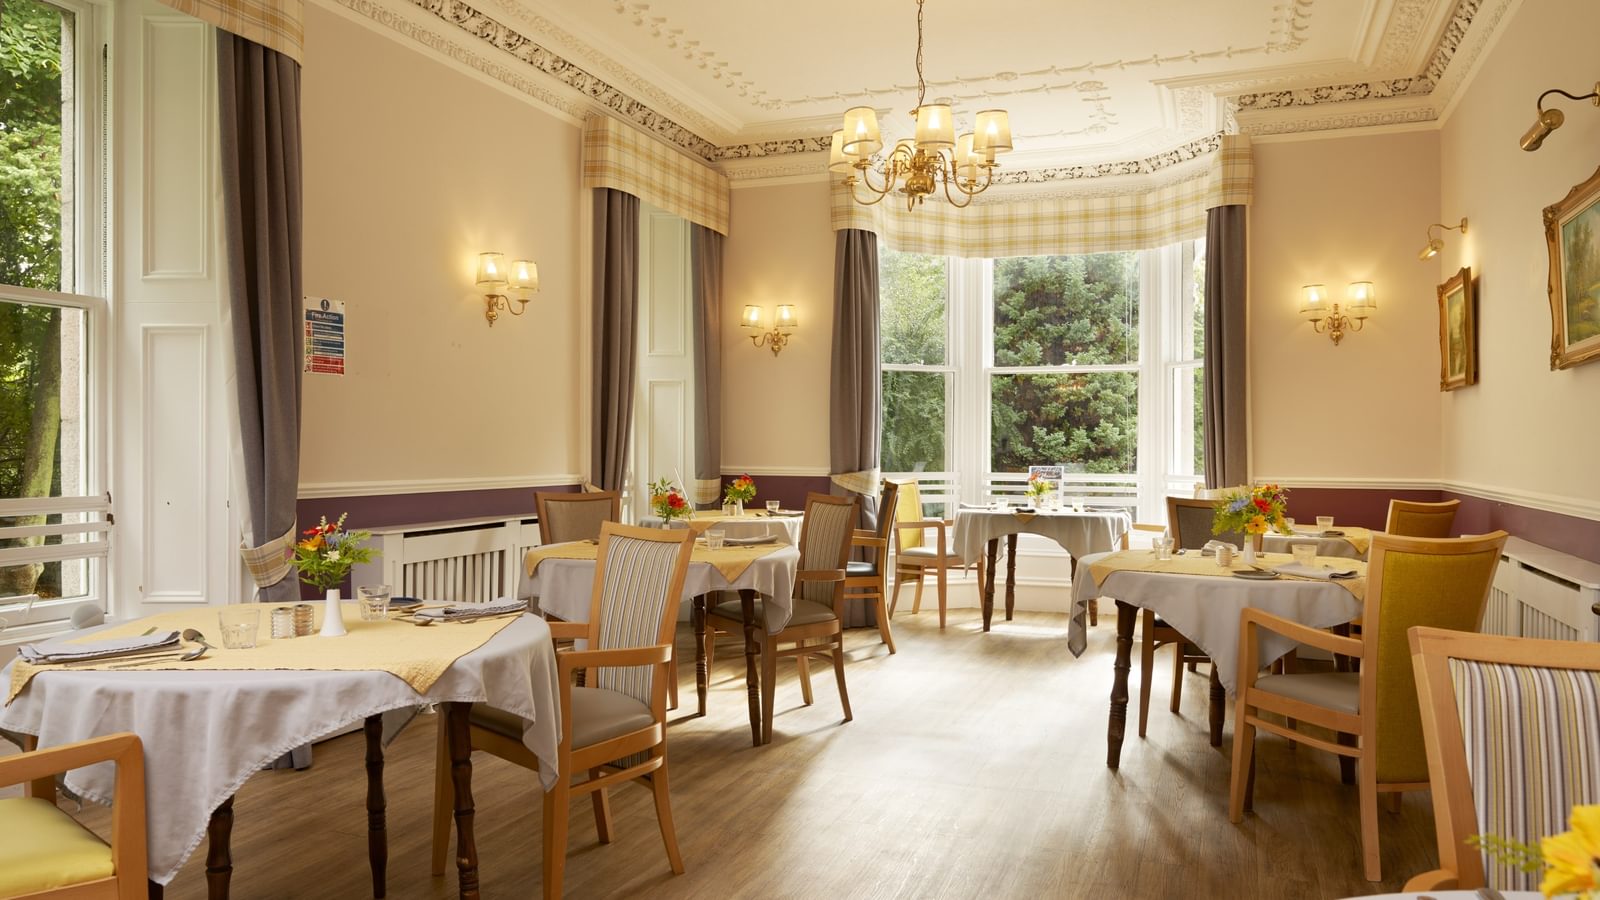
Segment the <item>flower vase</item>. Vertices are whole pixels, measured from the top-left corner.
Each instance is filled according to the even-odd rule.
[[[1257,561],[1255,541],[1253,536],[1248,536],[1244,542],[1241,559],[1242,563],[1247,566],[1255,566]]]
[[[344,636],[348,633],[343,619],[341,598],[339,588],[330,588],[326,590],[324,620],[318,636],[325,637],[333,637]]]
[[[736,516],[743,516],[745,512],[744,507],[744,500],[735,500],[733,504],[734,508],[733,514]]]

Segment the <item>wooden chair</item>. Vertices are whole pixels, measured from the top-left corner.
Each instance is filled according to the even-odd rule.
[[[1537,891],[1539,878],[1468,847],[1467,837],[1485,832],[1537,846],[1541,838],[1567,831],[1569,811],[1578,804],[1600,804],[1600,649],[1595,643],[1492,636],[1429,628],[1411,628],[1408,635],[1419,700],[1441,867],[1410,879],[1405,891],[1493,888],[1503,891]]]
[[[888,549],[898,504],[899,482],[884,480],[878,507],[876,532],[857,529],[851,543],[852,548],[868,548],[873,556],[870,561],[847,561],[843,599],[872,601],[881,638],[891,654],[896,652],[886,600],[888,593]]]
[[[1381,881],[1377,808],[1377,794],[1429,789],[1429,774],[1406,631],[1418,625],[1467,630],[1477,629],[1507,535],[1503,531],[1484,536],[1454,539],[1405,538],[1382,534],[1374,535],[1363,607],[1364,627],[1360,638],[1340,636],[1250,608],[1241,614],[1240,652],[1229,812],[1231,822],[1239,822],[1250,800],[1255,730],[1259,728],[1312,747],[1356,760],[1364,867],[1367,880]],[[1360,662],[1359,671],[1263,675],[1260,671],[1258,633],[1262,629]],[[1262,713],[1273,713],[1355,738],[1354,743],[1335,743],[1262,718]]]
[[[1417,502],[1391,499],[1384,531],[1392,535],[1431,538],[1446,538],[1450,536],[1454,520],[1460,505],[1459,499],[1436,503]]]
[[[141,740],[133,733],[119,733],[75,743],[0,758],[0,788],[27,782],[29,797],[0,798],[0,896],[61,900],[143,900],[148,893],[145,782]],[[114,762],[117,772],[112,803],[112,832],[109,846],[55,805],[55,774],[106,761]]]
[[[603,522],[621,522],[620,493],[611,491],[581,492],[535,492],[536,510],[539,521],[541,542],[547,544],[586,540],[598,540]]]
[[[684,873],[670,808],[666,746],[666,674],[673,647],[679,605],[693,544],[692,531],[638,528],[607,522],[601,528],[589,619],[586,623],[549,622],[552,637],[586,641],[586,649],[558,652],[561,731],[556,785],[543,793],[543,897],[560,897],[566,850],[570,796],[590,793],[600,842],[611,843],[612,829],[608,788],[635,779],[652,791],[660,829],[673,874]],[[474,704],[468,721],[472,747],[536,772],[540,762],[523,743],[524,719],[482,704]],[[432,870],[436,876],[444,872],[449,843],[453,796],[445,721],[440,716],[433,819]],[[586,670],[588,686],[575,686],[573,673]],[[588,777],[574,785],[572,776],[586,772]]]
[[[796,575],[792,617],[779,633],[769,634],[764,619],[765,605],[761,598],[755,599],[756,634],[760,649],[761,743],[771,742],[777,659],[781,657],[795,657],[804,704],[813,704],[808,661],[813,655],[832,661],[845,722],[853,720],[845,682],[841,608],[846,565],[858,515],[859,501],[853,497],[839,497],[813,492],[807,498],[799,548],[800,562]],[[713,661],[714,639],[718,629],[738,636],[744,633],[742,600],[728,600],[708,609],[704,652],[709,670]]]
[[[895,562],[895,581],[889,607],[891,617],[896,607],[900,589],[906,578],[915,578],[912,614],[919,613],[924,579],[928,569],[935,570],[940,629],[945,628],[947,617],[947,572],[952,569],[965,569],[967,564],[949,551],[949,530],[955,525],[953,520],[925,519],[917,483],[909,480],[900,486],[894,524]],[[934,530],[934,543],[928,545],[926,531]],[[978,570],[981,587],[983,569],[980,561]]]

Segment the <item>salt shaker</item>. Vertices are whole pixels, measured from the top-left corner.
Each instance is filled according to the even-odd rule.
[[[294,610],[289,606],[274,608],[271,612],[271,638],[276,639],[295,638]]]

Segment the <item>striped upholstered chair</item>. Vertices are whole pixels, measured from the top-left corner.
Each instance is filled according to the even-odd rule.
[[[541,543],[548,544],[599,539],[602,522],[620,522],[620,494],[612,491],[592,491],[583,493],[563,492],[535,492],[536,512],[539,520]]]
[[[1466,844],[1471,835],[1486,834],[1537,845],[1541,838],[1567,831],[1570,812],[1575,805],[1600,804],[1600,660],[1600,646],[1590,642],[1538,640],[1474,634],[1428,628],[1412,628],[1409,635],[1427,753],[1441,868],[1410,879],[1406,891],[1493,888],[1504,891],[1535,891],[1540,877],[1506,864]]]
[[[608,787],[635,779],[653,792],[659,825],[673,873],[684,873],[671,815],[666,752],[666,683],[680,601],[693,544],[693,531],[638,528],[607,522],[601,527],[590,613],[586,623],[550,622],[553,637],[586,641],[586,649],[558,652],[561,722],[558,775],[554,786],[543,794],[543,897],[560,897],[568,830],[569,798],[574,793],[590,793],[600,842],[610,844],[612,831]],[[475,703],[470,716],[471,747],[535,771],[539,761],[523,743],[524,720],[510,713]],[[434,875],[445,872],[453,802],[445,724],[441,715],[436,769],[432,861]],[[575,686],[573,674],[585,670],[587,686]],[[589,776],[574,785],[573,775]]]
[[[1416,537],[1441,538],[1449,537],[1460,503],[1459,499],[1439,503],[1417,502],[1391,499],[1386,519],[1385,532],[1394,535]]]
[[[1453,539],[1404,538],[1385,534],[1374,535],[1363,604],[1363,628],[1360,638],[1339,636],[1252,608],[1242,612],[1229,812],[1231,822],[1239,823],[1249,802],[1255,731],[1259,729],[1356,761],[1364,869],[1367,880],[1381,881],[1378,824],[1378,794],[1429,789],[1429,774],[1406,630],[1419,625],[1471,631],[1478,628],[1507,534],[1503,531],[1484,536]],[[1334,654],[1359,659],[1359,672],[1324,672],[1265,674],[1260,670],[1258,636],[1264,630]],[[1338,744],[1263,715],[1269,713],[1340,734]]]
[[[798,665],[803,702],[813,704],[808,658],[815,656],[832,661],[845,722],[852,719],[845,679],[841,608],[844,601],[845,570],[858,515],[859,499],[812,493],[808,494],[799,548],[799,569],[796,574],[792,617],[779,633],[769,633],[765,625],[765,605],[759,597],[753,602],[760,659],[761,716],[759,744],[771,741],[777,659],[794,656]],[[726,600],[709,610],[704,650],[708,671],[712,663],[714,636],[718,630],[739,636],[744,633],[742,600]]]

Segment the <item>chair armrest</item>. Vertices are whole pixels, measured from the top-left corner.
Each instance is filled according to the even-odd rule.
[[[554,621],[547,620],[547,624],[553,639],[572,639],[581,640],[590,638],[589,623],[585,623]]]
[[[578,669],[640,666],[665,664],[671,659],[672,645],[655,645],[657,646],[621,648],[604,650],[563,651],[557,654],[558,669],[563,679],[571,672]]]
[[[877,537],[876,531],[858,528],[853,530],[853,538],[857,539],[864,538],[873,538]]]
[[[887,548],[887,544],[886,540],[875,535],[863,535],[859,533],[852,539],[851,546],[855,547]]]
[[[0,759],[0,787],[36,780],[99,762],[112,761],[121,767],[135,760],[142,760],[142,745],[138,736],[132,733],[125,732],[40,750],[32,751]],[[142,772],[138,784],[143,790]]]
[[[813,581],[820,582],[842,582],[845,578],[845,570],[841,569],[831,570],[801,570],[796,572],[794,580],[796,583]]]
[[[1459,877],[1456,873],[1446,869],[1435,869],[1412,877],[1404,886],[1404,892],[1418,892],[1438,890],[1452,890],[1459,887]]]
[[[1132,529],[1134,530],[1158,533],[1166,531],[1166,527],[1161,525],[1146,523],[1132,523]]]
[[[1337,635],[1315,628],[1254,608],[1247,608],[1241,612],[1241,647],[1249,640],[1253,646],[1254,635],[1250,631],[1258,627],[1298,642],[1337,654],[1358,658],[1362,656],[1363,644],[1361,640]]]

